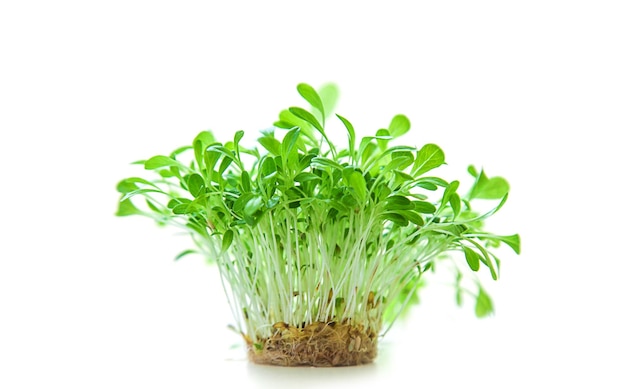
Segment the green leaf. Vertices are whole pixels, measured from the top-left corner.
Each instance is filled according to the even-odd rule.
[[[209,131],[201,131],[194,139],[194,144],[197,140],[206,146],[208,146],[216,142],[214,135]]]
[[[498,177],[488,178],[484,171],[481,171],[477,177],[468,195],[468,199],[499,199],[505,196],[509,191],[509,184],[504,178]]]
[[[499,269],[497,266],[497,262],[495,265],[491,260],[492,256],[481,244],[474,240],[468,238],[468,241],[474,245],[478,249],[482,255],[479,256],[479,258],[484,264],[488,266],[493,280],[497,280],[498,278]]]
[[[404,183],[405,182],[413,182],[414,180],[412,176],[408,174],[398,170],[393,170],[394,176],[395,176],[395,180],[400,184]]]
[[[260,177],[266,179],[271,177],[276,174],[277,170],[277,166],[274,158],[270,157],[266,157],[268,158],[263,158],[260,163],[260,168],[259,170],[261,174]]]
[[[255,196],[248,200],[244,208],[244,214],[248,216],[254,216],[258,210],[260,210],[263,205],[263,198],[260,196]]]
[[[226,252],[231,245],[233,241],[234,237],[234,233],[233,230],[229,229],[225,231],[225,232],[222,239],[221,250],[222,253]]]
[[[402,226],[408,226],[409,222],[409,219],[405,215],[395,212],[385,212],[381,214],[383,220],[387,220],[391,221],[395,224]]]
[[[138,189],[131,192],[126,193],[121,199],[121,201],[123,201],[137,195],[148,193],[154,193],[167,194],[159,189],[144,188],[146,189]]]
[[[339,118],[346,128],[347,132],[348,132],[349,150],[349,155],[354,159],[356,158],[354,154],[355,152],[356,137],[354,128],[352,124],[345,118],[337,114],[336,116]]]
[[[147,205],[153,212],[161,214],[164,214],[163,210],[157,207],[154,203],[147,199],[145,199]]]
[[[190,175],[187,180],[187,184],[189,189],[189,192],[195,197],[197,197],[202,193],[205,186],[205,182],[203,178],[203,177],[198,174],[194,173],[195,174]]]
[[[170,154],[170,158],[175,159],[176,156],[188,150],[192,149],[192,147],[190,146],[182,146],[184,147],[180,147],[175,150]]]
[[[480,256],[474,251],[470,248],[463,246],[463,250],[465,255],[465,258],[470,268],[474,271],[478,271],[479,270],[480,260]]]
[[[220,154],[226,159],[230,160],[231,162],[233,161],[237,161],[237,159],[235,155],[234,155],[232,151],[225,147],[220,145],[213,145],[209,147],[207,151],[216,152]]]
[[[224,173],[234,160],[235,159],[229,158],[223,158],[221,164],[220,162],[219,171],[220,175],[223,175]]]
[[[462,278],[463,276],[462,272],[457,270],[455,280],[455,290],[456,288],[455,298],[457,306],[461,307],[463,300],[463,289],[461,285]]]
[[[252,191],[251,190],[251,185],[252,185],[249,173],[247,171],[243,171],[241,177],[241,183],[243,191],[248,192]]]
[[[410,222],[418,226],[424,226],[425,223],[423,219],[417,212],[413,211],[405,211],[404,213],[403,211],[403,215],[407,217]]]
[[[445,157],[443,152],[437,145],[433,144],[426,144],[418,151],[414,166],[411,173],[415,176],[419,176],[445,163]]]
[[[391,122],[389,126],[388,130],[390,134],[394,139],[408,132],[410,128],[410,121],[405,115],[399,114],[392,118]]]
[[[520,238],[519,234],[513,234],[515,235],[503,236],[496,236],[497,239],[506,244],[513,249],[515,253],[519,255],[521,252],[521,245]]]
[[[339,89],[337,85],[333,83],[327,83],[318,88],[318,93],[320,97],[324,107],[326,116],[327,117],[334,111],[339,95]]]
[[[187,255],[197,253],[197,251],[195,250],[188,249],[178,254],[174,259],[176,261]]]
[[[295,127],[300,127],[304,136],[308,139],[310,145],[316,145],[318,141],[314,134],[312,125],[300,118],[296,116],[287,109],[280,111],[279,118],[280,120],[273,125],[277,127],[285,129],[291,129]]]
[[[345,168],[333,160],[323,157],[314,157],[311,161],[311,166],[317,168],[323,168],[321,169],[328,168],[335,169],[339,171],[341,171]]]
[[[244,135],[244,131],[240,130],[236,132],[234,138],[234,149],[238,157],[240,156],[239,145],[240,142]]]
[[[301,108],[297,107],[290,107],[289,110],[292,114],[301,119],[309,123],[314,127],[321,133],[324,135],[324,130],[322,126],[316,118],[309,112]]]
[[[173,166],[180,167],[186,167],[179,162],[171,158],[166,156],[159,155],[151,158],[147,160],[144,164],[145,169],[152,170],[160,168]]]
[[[387,197],[385,207],[386,210],[411,210],[415,209],[415,204],[405,196],[397,195]]]
[[[204,211],[203,207],[198,204],[192,202],[190,203],[184,203],[177,205],[172,208],[172,213],[179,215],[190,214],[196,213]]]
[[[434,184],[429,182],[416,181],[415,185],[424,189],[433,191],[437,190],[437,185]]]
[[[204,167],[204,161],[203,159],[206,148],[211,144],[215,143],[215,139],[213,135],[210,131],[202,131],[195,137],[192,143],[193,146],[195,159],[199,169],[202,170]]]
[[[479,286],[478,294],[476,298],[475,311],[476,317],[483,318],[493,313],[494,312],[492,300],[482,287]]]
[[[393,138],[390,136],[390,132],[386,129],[379,129],[376,133],[376,137],[379,148],[383,151],[387,149],[388,142]]]
[[[213,174],[214,168],[216,164],[220,157],[220,153],[216,151],[211,149],[207,149],[204,153],[204,158],[205,168],[207,171],[209,183],[210,183],[215,180],[213,180]]]
[[[457,218],[461,210],[461,200],[459,195],[455,192],[450,195],[449,203],[453,211],[454,217]]]
[[[432,214],[436,212],[436,206],[431,203],[424,201],[413,201],[414,208],[413,209],[417,212],[424,214]]]
[[[297,156],[296,150],[294,147],[298,139],[300,132],[300,128],[294,128],[287,133],[283,139],[281,150],[282,154],[283,161],[292,161],[291,156],[295,154]],[[288,162],[286,166],[290,166],[293,164]]]
[[[366,200],[367,196],[367,189],[365,180],[362,174],[358,171],[354,171],[349,177],[349,181],[350,185],[354,190],[357,200],[362,203]]]
[[[132,177],[121,180],[116,187],[117,191],[124,194],[131,192],[138,189],[140,188],[135,184],[139,183],[158,189],[156,185],[151,182],[139,177]]]
[[[299,171],[302,171],[310,167],[311,162],[313,158],[317,156],[317,154],[308,154],[304,155],[300,155],[299,162],[298,167]]]
[[[281,155],[281,142],[275,138],[273,137],[266,136],[258,139],[258,142],[268,151],[275,156],[277,156]]]
[[[331,141],[327,136],[322,125],[319,122],[311,113],[301,108],[297,107],[290,107],[289,110],[292,114],[301,119],[311,124],[322,136],[328,145],[334,157],[336,155],[336,151],[334,145]]]
[[[309,85],[304,83],[297,84],[297,90],[302,97],[314,108],[320,112],[322,120],[326,118],[324,107],[323,103],[320,97],[314,88]]]
[[[302,183],[306,182],[315,181],[321,181],[321,177],[315,174],[307,172],[302,172],[300,173],[294,177],[294,181]]]
[[[405,169],[413,163],[415,158],[412,152],[408,151],[395,151],[391,153],[392,161],[399,161],[398,165],[393,168],[401,171]]]
[[[182,198],[173,198],[168,202],[167,206],[169,209],[173,209],[176,206],[180,204],[187,204],[191,202],[191,200],[190,199]]]
[[[459,186],[459,181],[455,180],[451,181],[444,191],[440,205],[442,209],[449,201],[451,196],[455,193]]]
[[[377,153],[376,152],[378,148],[376,144],[372,142],[369,142],[364,144],[364,147],[359,151],[363,150],[360,153],[360,157],[361,165],[363,166],[367,166],[371,164],[370,158],[371,159],[373,160]],[[363,145],[363,141],[361,145],[362,147]]]
[[[137,215],[141,215],[144,213],[136,207],[132,202],[131,200],[127,198],[127,199],[123,200],[118,203],[118,207],[117,211],[114,215],[122,217],[123,216]]]
[[[421,183],[427,183],[435,187],[435,190],[437,187],[441,187],[445,188],[449,186],[448,182],[438,177],[420,177],[416,179],[416,182]]]
[[[466,222],[470,222],[479,221],[483,220],[489,217],[499,211],[506,202],[508,198],[508,194],[507,192],[500,200],[500,201],[496,207],[489,211],[483,214],[468,220],[466,220]]]

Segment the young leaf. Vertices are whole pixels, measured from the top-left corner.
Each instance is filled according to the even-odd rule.
[[[288,109],[292,114],[301,119],[306,121],[314,127],[326,138],[324,132],[323,126],[319,122],[311,113],[301,108],[297,107],[292,107]]]
[[[280,141],[273,137],[266,136],[258,139],[259,144],[260,144],[268,151],[275,156],[277,156],[281,155],[281,145]]]
[[[166,167],[174,166],[179,167],[184,166],[179,162],[171,158],[166,156],[159,155],[151,158],[145,161],[144,165],[145,169],[150,170]]]
[[[463,246],[463,250],[464,252],[465,258],[470,268],[474,271],[478,271],[479,270],[480,260],[480,256],[474,251],[470,248]]]
[[[376,133],[376,137],[379,148],[384,152],[387,148],[388,143],[390,139],[392,139],[390,132],[386,129],[379,129]]]
[[[119,216],[141,215],[144,213],[138,209],[132,202],[131,200],[127,198],[119,202],[117,211],[114,215]]]
[[[406,211],[402,214],[407,217],[410,222],[418,226],[424,226],[425,223],[422,217],[415,211]]]
[[[382,216],[384,220],[388,220],[393,222],[395,224],[401,226],[408,226],[409,222],[408,218],[404,215],[396,212],[385,212],[380,216]]]
[[[410,128],[410,121],[405,115],[399,114],[392,118],[391,122],[389,126],[388,130],[390,134],[394,139],[408,132]]]
[[[202,131],[195,137],[192,143],[193,146],[195,159],[199,169],[202,170],[204,167],[204,161],[203,159],[206,148],[211,144],[215,143],[215,139],[213,135],[210,131]]]
[[[323,104],[325,110],[326,118],[334,111],[339,95],[339,90],[336,84],[331,83],[327,83],[318,88],[318,93]]]
[[[349,149],[349,154],[354,161],[355,158],[355,147],[356,137],[354,128],[352,124],[345,118],[337,114],[336,116],[339,118],[344,125],[348,133]]]
[[[475,167],[476,166],[470,165],[469,165],[467,170],[469,171],[467,172],[475,178],[477,177],[479,173],[478,172]]]
[[[240,155],[239,144],[244,135],[244,131],[240,130],[235,133],[234,142],[234,149],[239,159],[240,157]]]
[[[445,157],[443,152],[437,145],[431,144],[426,144],[418,151],[414,166],[411,173],[415,176],[419,176],[445,163]]]
[[[302,183],[313,181],[321,181],[321,177],[315,174],[307,172],[302,172],[300,173],[294,177],[294,181]]]
[[[287,133],[283,139],[281,150],[281,154],[284,161],[288,161],[287,165],[292,165],[296,163],[292,162],[291,156],[295,154],[297,157],[297,151],[294,147],[299,137],[300,132],[300,128],[294,128]]]
[[[492,301],[490,297],[483,288],[479,286],[478,294],[476,298],[475,311],[476,317],[483,318],[493,313],[494,310]]]
[[[504,178],[498,177],[488,178],[482,170],[477,177],[468,195],[468,199],[499,199],[506,195],[509,191],[509,184]]]
[[[167,194],[160,189],[156,189],[146,188],[144,189],[138,189],[131,192],[126,193],[121,199],[120,201],[123,201],[137,195],[142,195],[148,193],[154,193]]]
[[[354,190],[356,197],[360,202],[364,202],[367,197],[367,189],[365,180],[362,174],[358,171],[354,171],[349,177],[349,181],[350,185]]]
[[[197,140],[198,141],[203,144],[203,145],[208,146],[216,142],[214,135],[209,131],[201,131],[194,139],[194,144]]]
[[[116,188],[119,193],[125,194],[133,191],[139,189],[139,187],[135,184],[139,183],[158,189],[158,187],[153,183],[144,179],[137,177],[132,177],[121,180],[118,184]]]
[[[234,233],[232,229],[229,229],[225,231],[222,239],[221,250],[222,253],[226,252],[231,245],[233,241],[234,237]]]
[[[521,249],[520,238],[519,234],[513,234],[515,235],[503,236],[493,236],[493,238],[502,242],[506,244],[512,249],[513,249],[515,253],[519,255],[521,253]]]
[[[459,214],[461,210],[461,200],[459,195],[455,192],[450,195],[450,197],[449,202],[452,209],[453,210],[454,218],[458,217]]]
[[[197,253],[197,251],[195,250],[187,249],[189,250],[185,250],[177,255],[176,256],[174,259],[176,261],[187,255]]]
[[[424,201],[413,201],[414,209],[417,212],[424,214],[432,214],[436,212],[436,208],[432,203]]]
[[[252,185],[249,173],[247,171],[243,171],[241,177],[241,185],[244,192],[250,192],[252,188]]]
[[[410,151],[395,151],[391,153],[392,161],[399,161],[397,166],[393,168],[397,170],[402,171],[412,164],[414,161],[414,154]]]
[[[335,169],[339,171],[341,171],[345,168],[333,160],[328,158],[322,157],[314,157],[311,161],[311,165],[312,167],[321,168],[328,168]]]
[[[193,173],[195,174],[190,175],[187,180],[187,184],[189,189],[189,191],[194,197],[198,197],[202,192],[205,186],[205,182],[203,178],[198,174]]]
[[[398,195],[394,195],[387,198],[385,208],[387,210],[411,210],[415,209],[415,204],[405,196]]]
[[[460,183],[457,180],[451,181],[448,186],[447,186],[442,197],[441,204],[440,203],[441,209],[447,205],[450,200],[450,199],[454,193],[455,194],[457,189],[458,189]]]
[[[322,121],[326,118],[324,107],[323,103],[320,97],[314,88],[309,85],[304,83],[297,84],[297,90],[302,97],[314,108],[320,112]]]
[[[292,107],[288,109],[292,114],[301,119],[311,124],[321,134],[323,138],[327,143],[334,157],[336,156],[336,151],[334,145],[328,137],[324,130],[323,126],[317,120],[314,115],[307,111],[301,108],[297,107]]]
[[[244,208],[244,214],[248,216],[254,216],[259,209],[263,206],[263,200],[261,196],[254,196],[248,201],[247,202]]]

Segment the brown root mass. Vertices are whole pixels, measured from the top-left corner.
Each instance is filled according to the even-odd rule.
[[[372,362],[377,355],[377,333],[369,329],[364,329],[362,325],[354,325],[331,322],[317,322],[301,327],[296,327],[281,323],[274,324],[275,333],[271,336],[254,345],[248,340],[248,354],[251,361],[258,364],[266,364],[284,366],[346,366],[364,364]]]

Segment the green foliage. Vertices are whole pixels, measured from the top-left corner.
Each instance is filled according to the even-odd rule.
[[[519,255],[520,240],[518,235],[499,235],[483,231],[484,221],[502,207],[508,196],[509,186],[503,177],[490,177],[471,166],[468,170],[475,181],[466,195],[458,194],[459,180],[449,181],[428,174],[445,164],[445,154],[436,144],[425,144],[421,148],[393,143],[410,130],[410,120],[404,115],[395,115],[387,128],[379,129],[375,135],[358,138],[351,122],[343,116],[332,115],[338,94],[336,86],[329,84],[317,90],[302,82],[296,89],[311,108],[291,107],[280,112],[272,130],[262,132],[251,149],[241,147],[244,131],[237,131],[232,141],[219,142],[210,130],[199,133],[191,144],[177,149],[169,155],[158,155],[138,162],[155,175],[152,179],[133,177],[122,180],[117,186],[120,198],[117,216],[139,215],[152,218],[159,224],[182,228],[191,235],[195,247],[180,254],[176,259],[199,252],[218,264],[222,277],[230,287],[229,295],[234,314],[255,340],[264,325],[281,321],[299,323],[320,320],[361,320],[375,327],[382,317],[389,324],[407,306],[418,301],[417,292],[424,284],[422,276],[434,268],[434,262],[452,259],[460,264],[459,268],[471,274],[485,267],[494,280],[498,278],[500,262],[493,253],[503,243]],[[491,300],[479,283],[479,292],[475,295],[477,317],[487,316],[493,309]],[[496,207],[480,213],[472,201],[477,199],[496,201]],[[343,148],[330,138],[343,133],[347,142]],[[462,303],[461,288],[456,301]],[[332,118],[339,129],[331,128]]]

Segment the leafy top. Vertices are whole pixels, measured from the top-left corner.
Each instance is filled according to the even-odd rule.
[[[152,180],[136,177],[124,179],[116,186],[121,195],[117,216],[140,215],[151,217],[161,224],[177,225],[190,232],[199,249],[208,255],[217,257],[229,251],[234,242],[241,242],[241,252],[252,251],[245,243],[254,241],[275,225],[275,241],[284,243],[296,236],[305,245],[307,234],[317,234],[330,243],[321,242],[311,253],[352,264],[346,257],[351,250],[362,259],[364,268],[383,257],[389,267],[401,255],[417,256],[416,250],[437,246],[433,255],[408,265],[407,271],[418,276],[431,267],[432,258],[452,250],[461,253],[469,269],[477,272],[482,264],[488,268],[493,279],[498,278],[500,260],[492,253],[502,242],[520,254],[520,235],[498,235],[483,231],[483,221],[499,210],[508,198],[509,185],[503,177],[491,177],[471,166],[468,170],[475,180],[467,194],[458,193],[459,181],[447,181],[431,173],[446,162],[443,150],[435,144],[425,144],[421,148],[393,143],[410,130],[410,120],[404,115],[395,115],[386,128],[379,129],[375,135],[358,138],[351,122],[341,115],[332,115],[337,97],[337,87],[329,83],[318,90],[301,82],[296,90],[311,107],[307,109],[295,106],[282,111],[271,129],[262,131],[253,148],[242,147],[243,131],[237,131],[232,140],[222,143],[209,131],[201,131],[189,146],[182,147],[167,155],[159,155],[137,162],[158,175]],[[345,129],[347,147],[340,147],[331,139],[328,122],[333,121]],[[476,315],[483,316],[491,312],[490,300],[481,286],[477,296]],[[478,213],[471,203],[476,199],[497,200],[496,206],[487,212]],[[145,199],[144,205],[132,201],[137,195]],[[280,220],[294,220],[283,226]],[[359,249],[351,249],[348,245],[358,245]],[[415,285],[410,280],[403,285]]]

